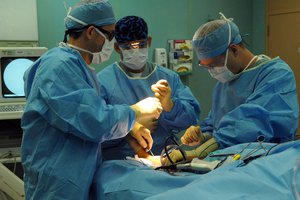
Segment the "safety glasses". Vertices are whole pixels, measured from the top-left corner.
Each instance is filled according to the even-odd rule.
[[[114,37],[114,31],[108,31],[100,27],[97,27],[97,29],[107,36],[107,38],[110,42]]]
[[[226,57],[227,59],[228,49],[225,54],[225,57],[224,54],[222,54],[212,59],[211,62],[209,60],[209,64],[204,64],[200,62],[199,61],[199,66],[202,68],[207,69],[211,69],[215,67],[220,67],[225,65],[227,60]]]
[[[118,44],[120,48],[126,50],[133,49],[146,48],[148,45],[148,40],[137,40],[139,41],[135,41],[124,43]]]

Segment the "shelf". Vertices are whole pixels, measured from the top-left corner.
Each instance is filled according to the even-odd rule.
[[[191,75],[192,71],[192,62],[193,56],[192,41],[190,40],[170,40],[168,41],[169,45],[169,58],[170,68],[181,76]]]

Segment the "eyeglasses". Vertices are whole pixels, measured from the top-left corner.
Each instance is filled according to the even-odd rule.
[[[216,57],[214,61],[209,64],[202,64],[200,61],[199,66],[202,68],[207,69],[211,69],[215,67],[219,67],[224,66],[225,62],[225,58],[223,56],[220,56]]]
[[[126,50],[132,49],[136,49],[145,48],[148,46],[148,40],[141,40],[139,41],[135,41],[124,43],[119,44],[119,47]]]
[[[228,46],[225,52],[226,53],[224,53],[220,55],[215,57],[213,61],[209,64],[202,64],[201,61],[198,65],[202,68],[207,69],[211,69],[215,67],[221,67],[227,64],[229,46]]]
[[[114,32],[116,31],[108,31],[100,27],[97,27],[97,29],[106,35],[108,40],[111,41],[114,37]]]

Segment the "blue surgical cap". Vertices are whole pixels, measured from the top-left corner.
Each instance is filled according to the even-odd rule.
[[[192,44],[195,51],[199,60],[216,57],[216,56],[220,55],[225,52],[228,47],[230,43],[236,44],[241,43],[242,39],[238,29],[237,25],[228,19],[222,19],[220,20],[215,20],[207,23],[200,27],[196,32],[193,38]],[[220,26],[210,32],[208,31],[211,27],[209,26],[216,26],[218,23]],[[231,36],[229,36],[231,30]]]
[[[104,0],[101,0],[97,1],[93,1],[89,3],[82,3],[78,5],[71,9],[65,19],[65,26],[67,30],[74,29],[79,29],[84,27],[88,25],[94,25],[100,27],[102,26],[114,24],[116,21],[113,10],[111,5],[108,1]]]
[[[126,16],[121,19],[116,23],[115,30],[115,38],[118,43],[124,43],[139,40],[147,39],[148,35],[148,29],[147,24],[141,17],[133,16]]]

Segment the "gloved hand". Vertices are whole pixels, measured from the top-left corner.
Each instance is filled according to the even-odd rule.
[[[151,119],[144,118],[146,119],[141,120],[140,123],[141,124],[145,127],[150,130],[151,133],[155,131],[158,125],[158,120],[154,118],[149,118]]]
[[[216,142],[214,138],[211,138],[195,149],[196,150],[185,151],[186,157],[186,158],[188,161],[198,157],[198,158],[202,159],[206,157],[210,152],[217,150],[219,146],[217,142]],[[178,150],[174,149],[169,155],[174,164],[175,163],[182,161],[183,159],[182,153]],[[163,165],[170,165],[171,163],[171,162],[167,157],[163,159],[161,161]]]
[[[131,145],[133,149],[136,153],[140,150],[139,146],[140,147],[144,150],[148,152],[150,150],[151,150],[153,144],[153,140],[149,129],[146,128],[142,125],[136,122],[133,128],[130,132],[130,136],[136,140],[138,144],[137,146],[136,143],[133,147],[133,143],[130,143],[130,141],[129,142],[130,146]],[[130,138],[126,138],[128,139],[130,140]]]
[[[153,156],[151,155],[142,147],[141,146],[134,137],[131,136],[131,134],[128,134],[126,137],[126,139],[129,144],[134,151],[136,155],[140,158],[144,158],[150,160],[152,162],[153,166],[157,166],[155,167],[161,166],[161,161],[159,156]]]
[[[155,97],[156,97],[160,100],[163,110],[169,112],[171,111],[174,105],[174,104],[171,98],[171,93],[172,91],[167,81],[162,79],[163,80],[160,80],[155,84],[152,85],[151,88],[154,93]]]
[[[181,138],[181,142],[184,144],[189,146],[193,146],[201,144],[211,138],[211,135],[204,133],[201,132],[200,126],[190,126],[185,132],[183,136]]]
[[[149,97],[142,100],[131,106],[130,107],[135,111],[136,115],[136,120],[137,122],[141,122],[146,119],[158,119],[162,111],[162,107],[160,102],[158,98],[153,97]]]

